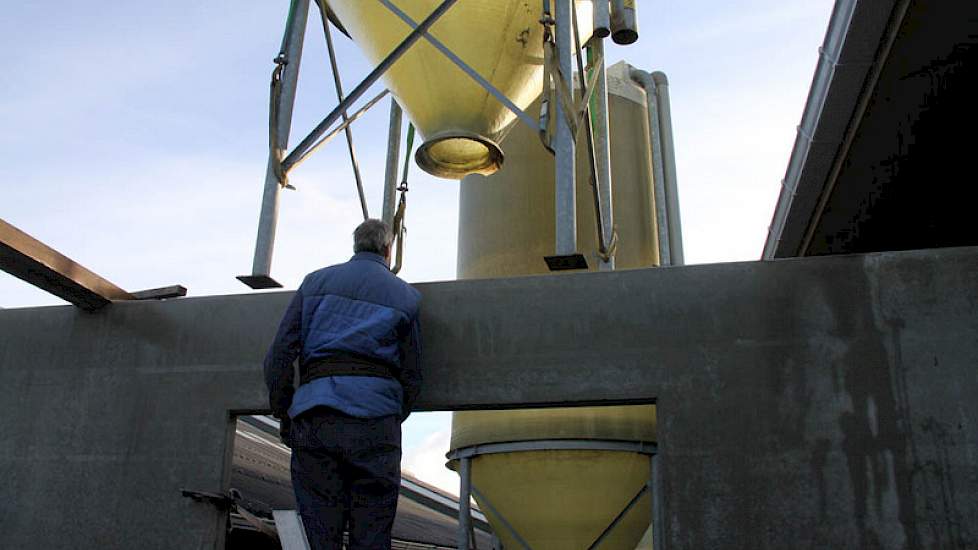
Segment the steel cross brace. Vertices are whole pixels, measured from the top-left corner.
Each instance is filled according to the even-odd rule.
[[[305,157],[307,152],[313,148],[314,144],[333,124],[346,111],[399,59],[427,32],[430,27],[442,17],[459,0],[444,0],[434,11],[412,30],[404,40],[358,85],[340,103],[329,115],[314,128],[310,134],[299,143],[294,150],[285,157],[282,162],[283,171],[287,172]]]
[[[343,89],[338,66],[330,28],[329,9],[324,0],[315,0],[319,9],[331,68],[333,74],[334,86],[338,102],[343,100]],[[351,128],[347,126],[344,130],[348,147],[349,154],[364,220],[369,219],[369,214],[358,161],[356,156]],[[348,112],[343,112],[342,117],[346,123],[349,119]]]
[[[389,94],[389,90],[385,89],[380,92],[352,115],[346,115],[344,121],[334,128],[308,148],[308,150],[298,158],[287,170],[291,170],[309,158],[316,151],[335,137],[342,131],[349,130],[349,127],[382,99]],[[362,205],[363,210],[366,211],[365,205]]]
[[[459,57],[443,43],[426,31],[423,36],[430,44],[438,50],[483,88],[518,117],[522,121],[535,131],[538,122],[514,103],[500,90],[493,85]],[[418,29],[418,24],[389,0],[379,0],[383,5],[413,29]]]
[[[617,515],[613,520],[603,531],[598,537],[588,548],[588,550],[596,550],[601,545],[627,514],[637,503],[645,493],[651,490],[649,484],[645,482],[640,489]]]
[[[493,505],[490,500],[473,485],[471,487],[471,493],[479,500],[480,504],[486,507],[487,511],[496,516],[502,524],[512,535],[524,550],[532,550],[532,548],[526,540],[517,532],[515,528]]]

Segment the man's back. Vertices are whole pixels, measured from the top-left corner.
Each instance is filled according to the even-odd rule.
[[[346,263],[321,269],[308,275],[297,290],[284,315],[264,366],[271,410],[282,421],[283,440],[293,448],[291,470],[296,499],[313,550],[341,550],[344,530],[348,530],[350,550],[388,550],[399,490],[401,445],[400,422],[406,418],[420,387],[420,329],[418,319],[420,294],[389,271],[391,229],[379,220],[366,220],[354,231],[354,257]],[[293,362],[299,360],[300,384],[295,390]]]
[[[316,406],[330,407],[351,416],[365,418],[395,415],[406,418],[419,389],[420,377],[417,363],[420,352],[420,332],[418,318],[420,294],[389,271],[384,258],[372,252],[359,252],[348,262],[321,269],[308,275],[298,289],[284,316],[275,342],[266,358],[266,378],[270,386],[273,412],[276,416],[293,418]],[[291,364],[298,356],[301,384],[293,397],[291,389]]]
[[[303,364],[345,352],[379,361],[398,369],[402,366],[398,342],[410,336],[412,321],[417,318],[420,299],[419,292],[392,274],[378,255],[362,252],[357,254],[348,262],[319,270],[308,275],[300,287],[303,303],[302,314]]]

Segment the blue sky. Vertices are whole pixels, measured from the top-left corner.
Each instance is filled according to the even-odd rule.
[[[0,30],[0,162],[0,216],[126,289],[135,290],[180,283],[194,295],[239,293],[248,290],[233,278],[250,271],[267,150],[268,81],[288,7],[286,0],[244,2],[175,0],[164,2],[19,2],[5,7]],[[670,79],[685,250],[688,264],[759,259],[833,3],[828,0],[776,0],[656,2],[638,1],[641,38],[634,46],[608,48],[609,65],[623,59],[642,69],[666,71]],[[360,215],[345,146],[338,138],[297,169],[291,180],[298,190],[283,195],[273,274],[290,289],[309,271],[350,256],[350,234]],[[408,257],[402,276],[412,282],[454,279],[457,220],[457,183],[427,177],[414,166],[410,199]],[[293,145],[336,104],[319,21],[311,15],[295,113]],[[448,412],[414,416],[405,429],[405,465],[436,482],[450,482],[437,458],[447,445]],[[379,215],[386,140],[387,102],[353,125],[372,215]],[[63,302],[0,272],[0,307],[48,305]],[[351,89],[370,69],[353,43],[336,36],[345,89]]]

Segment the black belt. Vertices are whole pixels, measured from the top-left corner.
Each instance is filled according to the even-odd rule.
[[[302,366],[300,383],[304,384],[319,378],[333,376],[369,376],[387,378],[395,378],[389,366],[354,356],[342,355],[340,356],[333,356],[308,363]]]

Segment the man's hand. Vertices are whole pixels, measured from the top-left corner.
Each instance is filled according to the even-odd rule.
[[[292,447],[291,435],[292,423],[291,419],[286,415],[283,419],[279,419],[280,426],[279,429],[279,433],[281,442],[286,446],[290,448]]]

